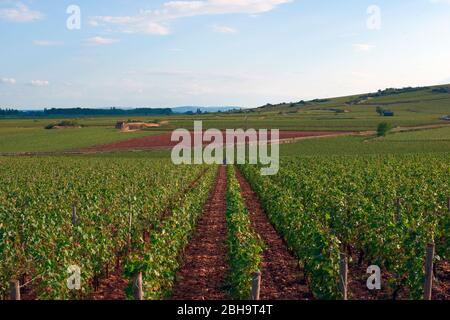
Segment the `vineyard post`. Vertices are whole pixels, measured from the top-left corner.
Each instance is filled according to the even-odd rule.
[[[342,294],[343,300],[347,300],[348,298],[347,291],[348,273],[348,269],[347,258],[344,252],[340,254],[339,275],[339,279],[340,289]]]
[[[72,224],[75,226],[77,223],[77,210],[75,204],[72,207]]]
[[[450,197],[448,197],[447,202],[447,206],[449,214],[450,212]]]
[[[433,262],[435,251],[435,245],[435,243],[428,244],[427,249],[426,257],[425,272],[425,276],[424,295],[424,300],[431,300],[432,298],[433,273]]]
[[[135,300],[143,300],[142,280],[142,272],[137,272],[139,273],[136,273],[133,279],[133,295]]]
[[[130,209],[129,218],[129,229],[128,240],[128,244],[129,250],[131,250],[131,246],[132,230],[132,213]]]
[[[11,280],[10,283],[10,300],[21,300],[20,285],[19,281],[17,280]]]
[[[396,204],[396,221],[400,220],[399,219],[401,208],[401,200],[402,199],[398,198],[396,200],[395,206]]]
[[[261,278],[261,272],[254,272],[256,273],[252,273],[252,293],[251,300],[260,300],[260,296]]]

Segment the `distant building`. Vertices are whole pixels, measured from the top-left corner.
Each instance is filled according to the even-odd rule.
[[[116,129],[120,129],[121,130],[125,128],[125,122],[123,121],[119,121],[121,122],[117,122],[116,125]]]
[[[395,115],[393,111],[385,110],[383,112],[383,116],[388,117],[393,117]]]

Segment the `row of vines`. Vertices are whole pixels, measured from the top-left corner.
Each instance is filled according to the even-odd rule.
[[[188,192],[183,196],[178,206],[172,209],[170,214],[150,235],[150,240],[148,246],[144,246],[139,250],[133,253],[125,266],[125,273],[130,279],[138,273],[142,273],[142,279],[143,299],[152,300],[164,299],[169,297],[176,279],[176,274],[183,261],[183,252],[193,233],[197,222],[201,214],[215,179],[217,172],[212,166],[206,172],[204,177]],[[128,289],[128,296],[132,299],[133,293],[131,285]]]
[[[86,297],[93,290],[92,279],[100,277],[107,271],[115,269],[117,259],[128,261],[133,252],[143,252],[145,244],[142,235],[152,230],[152,241],[155,245],[150,259],[168,260],[161,237],[176,230],[186,233],[184,223],[191,224],[195,216],[192,212],[198,212],[212,179],[210,172],[205,174],[206,166],[176,166],[165,160],[123,159],[66,158],[2,158],[0,176],[0,297],[6,297],[10,279],[33,279],[32,287],[39,299],[69,299]],[[67,268],[72,265],[80,266],[83,283],[80,291],[71,291],[67,285]],[[185,195],[187,187],[200,176],[205,177],[198,182],[197,194]],[[160,216],[169,209],[173,212],[173,217],[166,221]],[[76,208],[76,225],[72,220],[72,207]],[[184,242],[186,234],[170,240]],[[188,221],[182,221],[185,214],[190,214]],[[166,270],[162,268],[154,270],[166,274]],[[155,287],[154,292],[163,290]]]
[[[226,213],[228,232],[228,244],[230,269],[228,279],[230,290],[230,294],[233,298],[246,300],[250,298],[252,285],[252,274],[261,270],[262,259],[261,255],[264,248],[264,243],[252,228],[249,212],[246,207],[241,192],[240,186],[235,174],[234,166],[227,166],[227,185],[226,200],[227,208]]]
[[[393,156],[321,157],[283,158],[279,175],[265,177],[261,176],[258,167],[247,165],[241,166],[242,171],[258,195],[272,223],[298,257],[306,271],[311,290],[317,298],[331,299],[340,298],[339,281],[339,254],[344,251],[351,259],[377,265],[390,272],[389,285],[393,292],[404,291],[411,298],[418,299],[422,298],[424,278],[424,260],[427,243],[436,243],[436,262],[450,257],[450,219],[448,198],[450,194],[450,163],[447,155],[391,155]]]

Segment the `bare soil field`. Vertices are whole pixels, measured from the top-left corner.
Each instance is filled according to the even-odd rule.
[[[144,150],[168,148],[172,147],[180,143],[176,141],[171,141],[171,132],[159,135],[151,136],[126,140],[103,145],[100,145],[84,149],[84,151],[98,152],[119,151]],[[280,131],[280,135],[279,137],[280,141],[284,141],[305,139],[317,137],[327,137],[354,134],[354,132],[345,132],[323,131]],[[194,142],[194,133],[191,131],[191,138]],[[270,141],[270,133],[267,140]],[[251,139],[250,142],[254,142]]]

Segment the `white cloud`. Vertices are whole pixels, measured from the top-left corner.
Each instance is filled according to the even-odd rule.
[[[141,14],[140,15],[129,17],[118,17],[104,16],[91,18],[89,22],[90,26],[110,25],[114,25],[119,27],[120,31],[124,33],[139,33],[148,34],[165,35],[169,34],[169,29],[159,23],[148,21],[145,15]]]
[[[5,21],[21,23],[28,22],[33,22],[44,19],[44,15],[40,12],[31,10],[27,6],[19,2],[16,4],[15,8],[4,8],[0,9],[0,19]]]
[[[0,81],[0,83],[13,85],[16,84],[16,79],[12,78],[1,78]]]
[[[31,80],[30,85],[36,87],[44,87],[49,85],[50,84],[49,81],[45,80]]]
[[[206,0],[202,1],[171,1],[164,4],[164,8],[161,12],[165,13],[169,17],[175,18],[202,15],[219,14],[241,13],[254,14],[266,12],[273,10],[276,7],[281,4],[291,2],[291,0]]]
[[[88,45],[96,46],[103,45],[108,45],[112,44],[117,43],[120,41],[116,39],[114,39],[101,37],[97,36],[98,37],[94,37],[87,39],[86,39],[85,43]]]
[[[375,45],[369,44],[362,43],[358,44],[353,44],[353,47],[356,51],[361,52],[367,52],[372,51],[375,47]]]
[[[64,44],[63,42],[56,41],[38,40],[34,40],[33,43],[34,45],[39,46],[60,46]]]
[[[166,35],[170,33],[170,29],[167,25],[169,22],[180,18],[191,17],[202,15],[243,14],[253,15],[270,11],[282,4],[292,2],[292,0],[204,0],[202,1],[199,0],[195,1],[171,1],[164,3],[161,9],[142,11],[137,15],[133,16],[103,16],[91,17],[90,22],[90,26],[104,26],[109,25],[116,26],[120,32],[129,33],[138,33],[158,35]]]
[[[228,34],[237,33],[237,29],[231,27],[225,26],[215,26],[214,25],[213,30],[218,33],[223,33]]]

